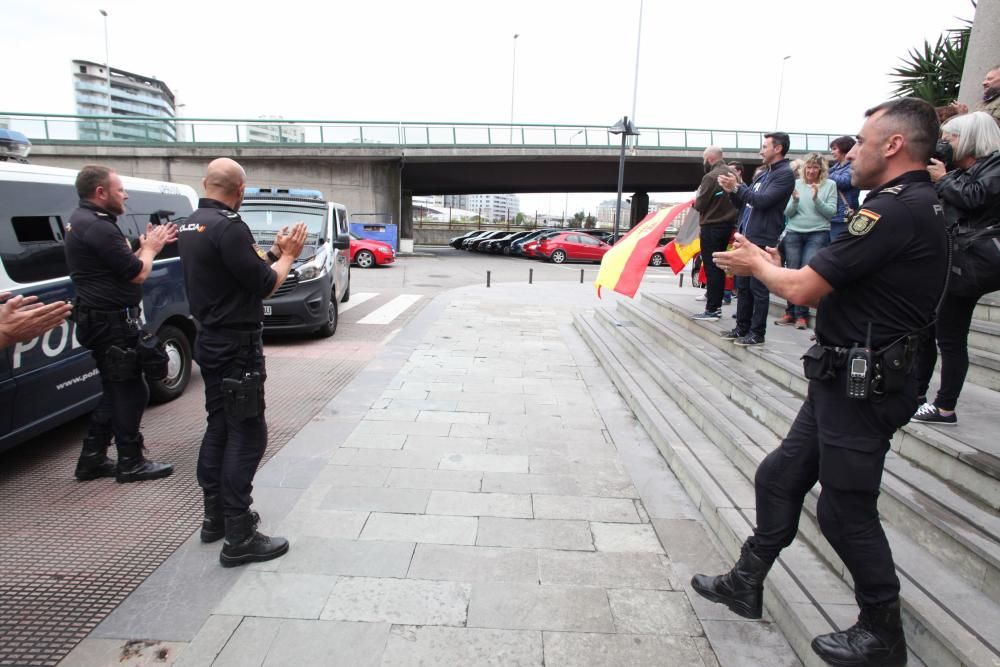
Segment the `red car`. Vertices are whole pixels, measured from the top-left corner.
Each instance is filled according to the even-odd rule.
[[[355,264],[362,268],[371,268],[377,265],[391,264],[395,258],[395,252],[392,246],[385,242],[362,238],[351,232],[350,249],[350,263]]]
[[[560,264],[569,261],[587,261],[600,262],[604,255],[612,246],[588,234],[581,232],[562,232],[541,241],[535,251],[535,256]]]

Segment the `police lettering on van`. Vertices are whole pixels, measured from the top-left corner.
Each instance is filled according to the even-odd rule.
[[[69,217],[79,203],[74,184],[77,171],[8,162],[0,164],[0,292],[38,296],[43,303],[73,299],[75,295],[67,270],[63,242]],[[76,323],[68,320],[37,338],[0,349],[0,451],[92,410],[101,393],[100,382],[91,353],[76,340]],[[156,334],[165,342],[170,359],[167,378],[150,385],[151,402],[163,402],[181,395],[191,375],[191,349],[196,330],[189,313],[176,244],[160,253],[144,286],[143,309],[143,328]],[[193,189],[185,185],[122,177],[130,196],[117,224],[133,245],[149,223],[158,224],[171,220],[181,222],[193,211],[198,201]]]

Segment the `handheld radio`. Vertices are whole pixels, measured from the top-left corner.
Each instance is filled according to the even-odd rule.
[[[868,398],[871,383],[872,369],[871,336],[871,323],[869,322],[867,328],[865,347],[855,346],[851,348],[847,361],[847,397],[853,399],[864,400]]]

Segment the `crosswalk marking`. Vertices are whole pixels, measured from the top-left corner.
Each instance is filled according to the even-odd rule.
[[[358,324],[371,324],[384,325],[390,322],[423,297],[421,295],[405,294],[397,297],[374,311],[365,317],[358,321]]]
[[[340,305],[339,310],[341,314],[377,296],[380,293],[373,293],[360,292],[351,295],[348,302]]]

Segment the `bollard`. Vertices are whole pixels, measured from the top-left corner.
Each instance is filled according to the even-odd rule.
[[[684,281],[684,275],[682,272],[679,276],[679,287],[683,287]]]
[[[528,279],[529,284],[533,284],[533,269],[529,268],[529,281]]]
[[[487,270],[486,275],[486,287],[489,288],[491,284],[491,272]]]
[[[581,269],[580,278],[580,283],[583,284],[584,282],[584,269]]]

